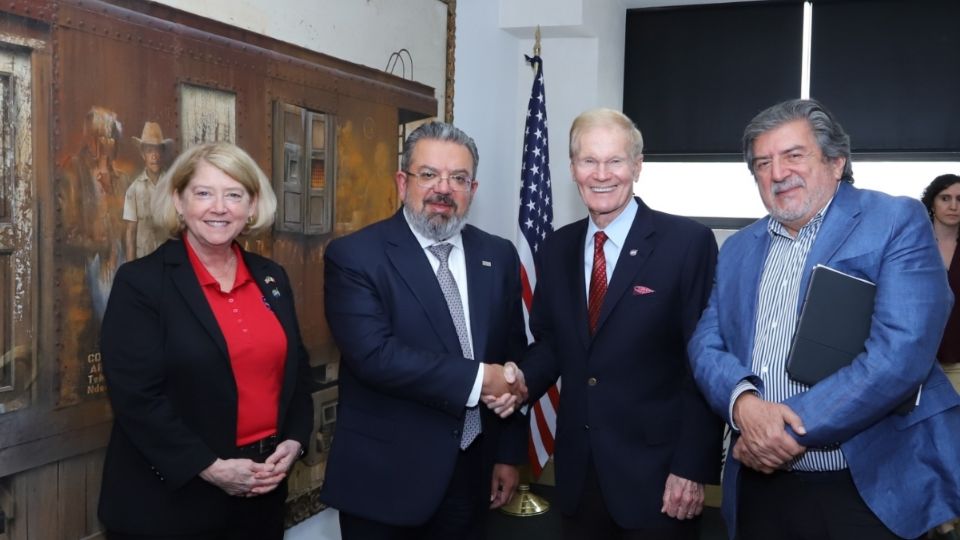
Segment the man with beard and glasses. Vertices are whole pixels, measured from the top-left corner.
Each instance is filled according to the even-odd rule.
[[[486,509],[501,506],[511,498],[519,477],[515,465],[527,461],[525,424],[519,414],[503,420],[478,404],[481,396],[523,395],[526,389],[515,380],[516,366],[508,361],[520,359],[526,344],[521,306],[519,259],[511,243],[465,223],[477,186],[478,151],[472,138],[452,125],[434,121],[416,128],[405,141],[396,183],[402,208],[389,218],[331,242],[325,254],[325,307],[328,324],[341,354],[338,420],[320,499],[339,510],[343,539],[481,539]]]
[[[720,252],[713,294],[688,347],[694,376],[714,410],[724,416],[734,431],[723,479],[723,510],[731,539],[916,538],[960,512],[960,399],[936,362],[937,347],[953,300],[925,208],[918,200],[854,188],[849,137],[825,107],[813,100],[791,100],[762,111],[748,124],[743,137],[744,156],[769,215],[728,238]],[[877,285],[866,348],[845,366],[810,387],[791,378],[784,367],[814,266],[821,264]]]

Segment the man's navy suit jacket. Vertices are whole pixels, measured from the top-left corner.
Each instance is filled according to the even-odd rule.
[[[338,421],[320,499],[331,506],[360,517],[394,525],[413,526],[426,522],[435,512],[454,473],[466,403],[477,374],[477,361],[464,358],[454,324],[434,271],[400,210],[392,217],[330,243],[325,255],[325,307],[328,324],[341,353]],[[474,356],[479,361],[494,363],[520,359],[526,343],[521,306],[519,261],[512,243],[468,225],[462,230]],[[480,404],[483,429],[484,478],[489,479],[493,463],[521,464],[528,458],[521,416],[502,421]]]
[[[607,508],[621,528],[660,528],[671,518],[660,512],[667,474],[703,483],[716,483],[719,479],[722,422],[709,409],[692,380],[685,348],[709,296],[718,247],[711,230],[691,220],[651,210],[638,198],[639,207],[608,286],[594,337],[589,334],[584,269],[586,219],[570,224],[549,236],[540,254],[540,270],[531,313],[531,329],[536,341],[521,364],[533,399],[543,393],[562,374],[555,449],[558,501],[562,512],[573,513],[579,502],[587,468],[592,463],[596,470]]]

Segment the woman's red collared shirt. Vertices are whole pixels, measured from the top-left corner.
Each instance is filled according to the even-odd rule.
[[[246,445],[276,433],[279,401],[287,349],[287,339],[283,329],[244,262],[238,245],[234,243],[232,247],[237,259],[236,277],[230,292],[223,292],[219,284],[199,259],[188,241],[184,239],[191,264],[225,339],[238,393],[237,446]]]

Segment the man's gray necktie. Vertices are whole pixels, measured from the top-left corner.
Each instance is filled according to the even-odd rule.
[[[467,325],[458,286],[448,266],[448,257],[454,245],[448,243],[440,243],[427,248],[441,261],[436,276],[447,303],[449,311],[455,326],[461,347],[463,356],[470,359],[474,359],[467,331]],[[467,408],[462,433],[460,448],[465,449],[469,446],[481,431],[480,411],[476,406]]]

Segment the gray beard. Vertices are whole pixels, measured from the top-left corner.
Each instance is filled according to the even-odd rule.
[[[422,212],[418,213],[413,212],[406,204],[403,209],[406,218],[416,232],[429,239],[435,241],[441,241],[446,240],[459,233],[466,224],[469,207],[462,217],[454,215],[449,218],[438,215],[431,217]]]

